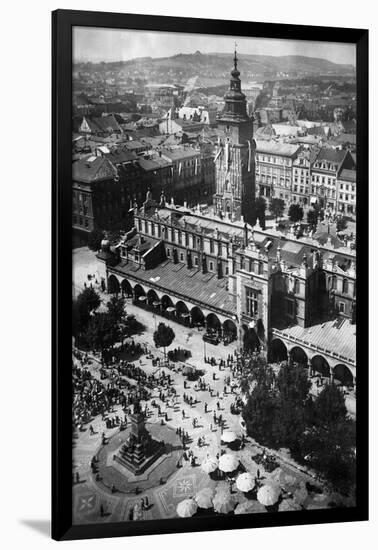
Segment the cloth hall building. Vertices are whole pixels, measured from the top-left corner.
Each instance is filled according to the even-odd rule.
[[[271,360],[293,360],[326,377],[335,378],[347,385],[354,385],[356,376],[355,337],[356,264],[354,247],[333,237],[316,240],[308,234],[298,239],[292,232],[285,234],[274,229],[262,230],[258,225],[253,228],[244,222],[244,213],[253,200],[255,191],[254,170],[255,146],[252,135],[252,122],[247,115],[245,97],[242,92],[235,55],[229,90],[225,95],[225,106],[218,122],[224,130],[223,137],[219,140],[215,157],[217,179],[213,210],[190,209],[185,205],[168,204],[163,193],[158,204],[148,192],[143,207],[134,207],[134,226],[114,248],[104,240],[98,258],[109,293],[123,293],[139,306],[188,326],[199,327],[225,343],[235,340],[240,349],[260,349]]]

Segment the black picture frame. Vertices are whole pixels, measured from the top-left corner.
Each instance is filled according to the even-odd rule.
[[[213,20],[65,10],[58,10],[52,13],[52,102],[53,106],[52,129],[52,220],[52,305],[52,393],[53,397],[52,422],[52,537],[57,540],[129,536],[152,534],[251,528],[250,516],[174,519],[163,522],[153,521],[98,524],[72,526],[72,504],[71,459],[72,443],[71,420],[71,311],[72,289],[71,206],[71,120],[72,26],[81,26],[197,33],[206,34],[354,43],[357,51],[357,165],[357,222],[358,226],[357,243],[357,357],[360,368],[357,375],[357,491],[356,506],[351,508],[290,512],[275,514],[254,514],[253,527],[259,527],[361,521],[368,518],[368,207],[368,30],[355,29],[289,25],[237,21]]]

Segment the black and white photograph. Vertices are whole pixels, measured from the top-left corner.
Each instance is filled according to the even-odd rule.
[[[77,27],[73,28],[72,101],[72,183],[73,327],[72,342],[73,421],[72,505],[73,523],[122,522],[246,514],[254,514],[355,507],[356,479],[356,265],[357,129],[356,46],[349,44]]]

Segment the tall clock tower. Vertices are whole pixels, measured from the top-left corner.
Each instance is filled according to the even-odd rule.
[[[242,93],[240,75],[237,66],[238,59],[235,48],[234,61],[234,67],[231,72],[230,86],[224,97],[225,105],[221,114],[217,121],[222,134],[219,138],[215,156],[216,192],[213,197],[216,213],[231,220],[239,220],[243,214],[248,220],[248,213],[251,209],[255,199],[255,145],[253,139],[253,126],[252,119],[247,115],[246,102],[246,96]]]

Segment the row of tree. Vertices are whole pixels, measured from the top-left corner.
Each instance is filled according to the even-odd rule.
[[[355,488],[355,449],[356,443],[355,422],[348,417],[343,394],[335,384],[326,385],[315,401],[310,394],[311,383],[308,378],[307,371],[300,366],[286,365],[276,374],[263,358],[251,359],[245,367],[241,383],[242,390],[247,394],[248,398],[242,414],[246,423],[248,434],[261,444],[278,449],[284,447],[290,449],[292,455],[298,462],[309,465],[326,477],[333,486],[345,494],[350,494]]]
[[[92,288],[88,287],[74,300],[72,309],[73,315],[73,334],[77,346],[83,349],[98,351],[103,354],[113,348],[116,343],[121,342],[127,337],[140,331],[142,327],[133,316],[127,316],[125,305],[125,298],[113,295],[108,302],[104,310],[100,312],[101,299],[98,293]]]

